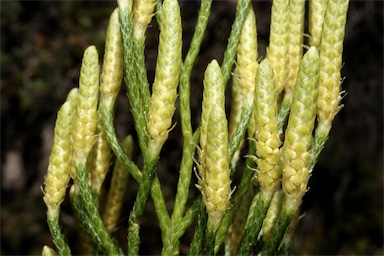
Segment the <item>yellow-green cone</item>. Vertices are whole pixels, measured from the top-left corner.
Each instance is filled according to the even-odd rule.
[[[293,92],[297,77],[300,62],[302,58],[303,52],[304,28],[305,4],[305,0],[291,0],[289,6],[289,15],[288,38],[288,65],[287,67],[288,71],[288,75],[287,80],[285,86],[285,100],[287,100],[289,105],[291,103],[293,96]]]
[[[265,202],[269,202],[271,199],[280,182],[281,169],[280,164],[280,149],[281,141],[280,139],[281,131],[278,127],[278,106],[277,97],[278,99],[277,89],[275,84],[273,68],[268,59],[264,59],[259,66],[255,94],[255,105],[254,112],[256,127],[255,135],[256,143],[256,157],[254,158],[258,166],[256,177],[260,185],[261,199]]]
[[[204,157],[200,159],[200,168],[200,177],[199,188],[203,194],[203,198],[208,214],[208,221],[207,226],[209,232],[215,232],[218,228],[221,222],[223,216],[228,207],[231,192],[230,185],[231,182],[230,177],[228,147],[228,125],[224,108],[224,86],[220,67],[215,59],[208,66],[205,74],[204,85],[204,92],[202,116],[207,117],[201,122],[207,122],[205,132],[201,134],[205,139],[204,145],[201,149],[204,153]]]
[[[224,104],[224,92],[225,88],[223,82],[223,78],[221,70],[219,65],[217,61],[213,60],[207,67],[204,77],[204,89],[203,94],[202,109],[200,129],[200,140],[199,161],[200,165],[199,168],[199,173],[200,177],[205,178],[205,167],[204,169],[205,161],[205,149],[206,147],[208,122],[210,114],[212,107],[216,105],[220,106]],[[203,186],[202,185],[199,181],[199,185]]]
[[[108,107],[112,107],[120,90],[122,82],[123,74],[123,60],[122,39],[119,22],[118,12],[117,8],[111,15],[107,31],[104,57],[101,76],[100,77],[100,89],[102,96],[103,101]]]
[[[318,48],[320,44],[325,14],[327,7],[328,0],[318,0],[314,1],[309,1],[309,20],[310,46],[314,46]]]
[[[254,100],[255,83],[258,65],[257,58],[258,60],[258,49],[257,38],[256,19],[255,14],[252,8],[249,8],[240,36],[237,55],[237,59],[238,77],[239,81],[237,83],[240,89],[241,96],[242,100],[242,107],[246,107],[253,106]],[[252,118],[249,123],[248,130],[248,136],[253,136],[255,124]]]
[[[157,144],[163,144],[168,137],[168,133],[172,123],[172,119],[175,109],[175,103],[177,95],[177,88],[179,81],[179,72],[181,64],[182,35],[181,20],[179,6],[177,0],[165,0],[163,4],[161,29],[160,34],[158,56],[156,70],[148,116],[147,129],[150,136]]]
[[[242,96],[244,105],[248,106],[253,105],[254,97],[255,82],[258,64],[257,62],[258,54],[257,49],[258,47],[257,43],[256,22],[254,11],[250,8],[247,14],[240,36],[237,54],[237,66],[238,70],[237,73],[239,81],[237,83],[240,89]]]
[[[348,8],[349,0],[329,0],[324,22],[320,47],[320,78],[318,102],[318,125],[316,133],[321,133],[327,136],[331,128],[335,116],[341,107],[340,104],[341,98],[340,94],[341,76],[340,72],[342,65],[342,58],[343,44],[347,12]]]
[[[71,134],[73,149],[73,158],[76,166],[85,165],[89,153],[95,141],[95,135],[97,124],[98,115],[97,114],[97,109],[99,90],[99,67],[98,54],[95,46],[90,46],[85,51],[83,58],[80,75],[78,104],[77,105],[73,129]],[[76,177],[74,170],[71,173],[72,178]]]
[[[282,177],[282,183],[285,195],[284,207],[288,213],[292,214],[299,208],[303,196],[307,189],[307,185],[310,174],[309,170],[310,158],[310,152],[312,144],[312,134],[314,127],[316,112],[319,76],[319,58],[318,53],[315,47],[311,47],[304,56],[301,62],[297,81],[287,127],[285,134],[285,139],[282,151],[282,166],[283,170]]]
[[[72,89],[68,96],[66,101],[59,110],[54,131],[54,135],[53,144],[49,161],[47,173],[44,182],[44,201],[48,208],[48,214],[55,212],[58,213],[60,205],[65,197],[67,187],[70,179],[71,159],[71,142],[70,135],[73,123],[73,119],[76,107],[78,89]]]
[[[275,76],[275,80],[277,88],[277,93],[280,93],[283,89],[287,78],[288,72],[287,68],[288,62],[288,57],[287,59],[288,51],[288,33],[289,17],[288,13],[289,1],[285,0],[273,0],[272,11],[270,30],[270,39],[269,45],[267,49],[267,58],[273,66]]]
[[[55,250],[46,245],[45,245],[42,250],[42,256],[57,256],[57,254]]]
[[[205,153],[206,151],[205,166],[206,168],[204,182],[204,191],[203,196],[208,215],[208,230],[213,231],[217,230],[228,207],[229,203],[231,190],[230,185],[231,182],[230,177],[228,149],[228,137],[227,122],[224,110],[224,108],[213,107],[214,111],[211,111],[208,127],[207,142]]]
[[[135,39],[144,39],[146,29],[152,18],[154,14],[153,12],[156,4],[156,1],[152,0],[134,0],[133,3],[133,35]]]

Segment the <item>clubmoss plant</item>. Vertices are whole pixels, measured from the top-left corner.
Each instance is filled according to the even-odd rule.
[[[212,9],[212,0],[202,0],[192,40],[189,44],[182,44],[182,17],[178,0],[118,0],[107,29],[104,58],[100,72],[97,48],[91,46],[85,50],[80,75],[79,88],[72,89],[58,113],[52,150],[43,189],[43,199],[47,207],[47,220],[56,248],[43,247],[42,255],[71,255],[71,247],[83,249],[73,249],[73,254],[139,255],[141,241],[148,238],[140,231],[149,196],[152,201],[161,233],[162,247],[157,249],[162,255],[201,254],[271,255],[289,252],[289,240],[285,239],[293,218],[299,214],[301,204],[308,189],[308,182],[321,151],[328,137],[335,116],[341,108],[341,79],[342,55],[348,0],[309,1],[309,14],[305,13],[305,0],[273,0],[272,7],[269,44],[266,58],[259,61],[255,12],[249,0],[239,1],[222,63],[212,60],[205,69],[201,121],[196,127],[192,127],[191,90],[191,74],[200,50]],[[177,133],[180,124],[183,145],[179,172],[173,174],[178,178],[174,201],[169,203],[160,180],[159,156],[166,159],[168,152],[163,150],[170,133]],[[130,107],[126,114],[132,115],[135,132],[122,141],[117,138],[114,124],[116,99],[121,89],[123,79]],[[159,42],[154,81],[148,81],[144,50],[147,27],[154,16],[160,28]],[[67,239],[63,230],[71,227],[60,225],[60,205],[67,197],[67,191],[79,231],[79,244],[74,244],[75,239]],[[195,231],[188,251],[180,251],[188,248],[180,242],[192,225]],[[130,182],[137,182],[138,188],[135,199],[125,197]],[[126,247],[121,245],[121,237],[115,235],[124,225],[127,229]],[[232,85],[232,102],[225,98],[228,83]],[[306,32],[310,36],[309,46],[302,46]],[[134,142],[138,144],[139,152],[133,153]],[[308,15],[309,31],[303,29]],[[189,45],[182,57],[182,45]],[[231,110],[228,124],[226,110]],[[194,184],[193,174],[197,175],[197,184]],[[232,84],[228,82],[232,73]]]

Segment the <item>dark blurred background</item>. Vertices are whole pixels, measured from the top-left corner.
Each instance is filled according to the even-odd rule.
[[[70,89],[77,86],[82,55],[87,46],[95,44],[102,59],[106,29],[109,16],[116,6],[114,1],[14,1],[1,1],[1,248],[0,255],[30,255],[41,254],[41,249],[45,244],[53,246],[45,220],[45,207],[40,189],[48,163],[56,114]],[[352,1],[349,9],[344,49],[343,88],[348,93],[343,101],[344,107],[337,116],[328,142],[310,180],[310,189],[305,197],[302,209],[303,217],[298,224],[293,242],[293,253],[307,255],[321,254],[336,255],[383,255],[383,47],[383,1]],[[213,4],[208,30],[191,79],[193,88],[191,103],[194,126],[199,122],[203,71],[210,60],[216,58],[221,61],[235,13],[235,1],[218,1]],[[176,186],[178,165],[180,163],[182,143],[179,124],[171,134],[170,141],[165,145],[159,165],[159,174],[167,202],[171,208]],[[142,223],[142,236],[141,253],[146,254],[160,254],[160,236],[153,210],[153,205],[149,202]],[[271,1],[254,1],[259,36],[259,56],[264,57],[268,41]],[[180,1],[183,21],[184,50],[188,48],[199,8],[199,1]],[[116,127],[119,137],[135,133],[124,89],[118,99]],[[146,56],[149,80],[152,82],[156,59],[158,30],[156,22],[152,22],[147,34]],[[75,222],[67,199],[63,205],[62,218],[63,226],[75,253],[79,253],[76,241]],[[123,214],[127,216],[137,185],[132,180]],[[190,241],[191,231],[181,241],[181,253],[186,253]],[[125,218],[117,235],[124,241]],[[136,149],[135,161],[140,162],[139,153]],[[191,188],[192,193],[197,194],[196,189]]]

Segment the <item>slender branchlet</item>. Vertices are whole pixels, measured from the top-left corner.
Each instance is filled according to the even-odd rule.
[[[75,218],[77,230],[79,243],[81,244],[81,253],[84,255],[94,255],[95,253],[95,249],[94,244],[91,238],[92,237],[87,234],[86,228],[82,223],[81,217],[82,218],[84,217],[81,215],[85,213],[80,213],[79,215],[77,212]],[[76,211],[74,206],[76,198],[79,198],[79,190],[74,188],[78,185],[72,185],[69,189],[69,197],[73,211]]]
[[[237,65],[234,70],[232,79],[231,98],[231,109],[229,121],[229,137],[231,137],[234,133],[238,124],[240,121],[243,102],[239,84],[239,69]]]
[[[280,93],[284,89],[284,85],[286,81],[288,73],[287,67],[288,63],[288,43],[288,37],[289,15],[287,15],[289,6],[289,1],[285,0],[275,0],[272,5],[272,9],[270,31],[270,36],[269,45],[267,49],[267,59],[269,60],[273,67],[275,75],[275,80],[277,88],[277,93]]]
[[[78,89],[76,88],[71,90],[65,103],[61,107],[58,113],[54,131],[54,135],[53,144],[49,161],[47,173],[44,182],[44,201],[48,208],[48,215],[53,214],[57,216],[59,215],[59,208],[66,195],[66,190],[70,179],[71,159],[71,144],[70,135],[72,127],[74,114],[76,109]]]
[[[134,0],[133,5],[133,35],[135,39],[140,39],[142,40],[145,36],[145,32],[149,23],[150,23],[153,16],[155,15],[154,10],[156,4],[156,0]]]
[[[327,7],[328,0],[318,0],[314,1],[309,1],[309,27],[310,41],[309,39],[310,46],[314,46],[318,48],[320,45],[321,37],[323,26],[325,14]]]
[[[231,181],[230,178],[228,148],[228,126],[224,106],[224,86],[220,67],[215,59],[208,66],[205,73],[204,84],[204,97],[208,95],[212,97],[203,98],[203,103],[202,116],[207,117],[201,122],[207,122],[205,133],[200,135],[205,137],[205,143],[201,149],[204,153],[204,162],[200,164],[200,168],[204,168],[204,172],[200,172],[200,184],[199,188],[203,195],[203,200],[207,209],[208,217],[207,227],[209,232],[214,233],[218,228],[226,210],[227,210],[231,192],[230,185]]]
[[[315,47],[311,47],[304,56],[301,62],[297,81],[287,127],[285,134],[282,157],[282,165],[283,169],[282,178],[282,183],[285,194],[285,200],[283,204],[286,211],[290,214],[294,214],[300,206],[302,198],[306,191],[309,177],[309,169],[310,151],[312,144],[312,134],[314,127],[316,112],[319,76],[319,56]]]
[[[264,59],[260,65],[258,71],[255,94],[255,105],[254,112],[256,127],[255,135],[256,149],[256,157],[254,157],[258,167],[256,177],[260,185],[261,200],[268,202],[272,199],[272,197],[280,182],[281,168],[279,163],[280,161],[281,131],[278,127],[278,121],[277,117],[278,113],[278,100],[277,89],[275,84],[273,68],[268,59]]]
[[[99,92],[99,67],[98,54],[95,46],[90,46],[85,50],[82,63],[80,75],[78,103],[77,105],[75,118],[71,136],[73,148],[73,156],[75,167],[80,165],[85,166],[88,155],[95,142],[95,134],[96,132],[98,115],[97,114],[97,108]],[[71,172],[72,179],[76,177],[74,168]]]
[[[224,58],[222,64],[222,71],[224,83],[226,85],[229,79],[233,64],[236,55],[238,43],[240,38],[241,31],[247,14],[250,7],[250,0],[242,0],[238,5],[236,13],[236,17],[232,26],[231,34],[228,39],[228,44],[224,54]]]
[[[320,46],[320,81],[319,88],[317,120],[318,122],[315,135],[315,143],[311,162],[311,169],[312,169],[317,160],[320,153],[328,137],[335,116],[341,108],[340,102],[342,98],[340,91],[341,85],[341,76],[340,72],[342,65],[342,60],[343,42],[345,31],[345,27],[349,0],[336,1],[334,0],[329,0],[325,16]]]
[[[248,190],[241,203],[241,205],[235,216],[233,222],[228,231],[228,236],[230,240],[230,254],[232,255],[236,255],[236,252],[242,236],[246,227],[247,217],[249,214],[250,208],[252,201],[252,200],[255,195],[255,188],[252,184]]]
[[[234,74],[232,78],[231,106],[231,110],[229,118],[229,122],[228,126],[229,132],[229,138],[233,138],[232,137],[235,133],[238,125],[241,119],[241,115],[242,111],[243,101],[242,97],[238,83],[239,83],[238,68],[239,67],[235,67]],[[238,161],[240,157],[240,151],[244,144],[244,139],[242,139],[242,140],[239,147],[234,154],[234,155],[231,160],[230,167],[233,171],[234,170]]]
[[[141,76],[139,77],[137,73],[142,67],[143,62],[137,63],[136,57],[137,50],[141,50],[136,47],[138,42],[134,41],[132,35],[133,25],[132,0],[118,0],[119,12],[119,18],[123,43],[123,54],[124,78],[126,86],[128,99],[130,104],[130,110],[132,114],[136,131],[138,136],[138,143],[143,154],[147,151],[148,141],[148,134],[146,129],[147,119],[146,121],[147,109],[147,104],[150,99],[149,95],[148,84],[144,84]],[[141,55],[144,51],[142,48],[142,50]],[[141,58],[142,61],[145,58]],[[146,94],[143,94],[144,90]],[[120,148],[119,151],[123,151]]]
[[[168,133],[172,123],[172,119],[175,109],[175,103],[177,95],[177,88],[179,81],[179,73],[181,64],[182,48],[182,32],[180,12],[178,2],[174,0],[167,0],[163,2],[161,30],[160,32],[158,56],[156,67],[155,79],[153,85],[148,117],[147,128],[149,134],[155,143],[153,144],[162,145],[168,137]]]

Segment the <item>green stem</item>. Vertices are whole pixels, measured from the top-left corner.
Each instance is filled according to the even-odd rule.
[[[278,129],[281,129],[284,125],[286,122],[288,115],[289,114],[292,101],[292,98],[288,96],[285,95],[283,99],[282,104],[279,110],[278,115]]]
[[[246,133],[249,121],[252,115],[253,111],[253,106],[251,106],[247,108],[244,107],[242,110],[241,117],[239,122],[234,133],[231,137],[229,143],[229,159],[232,161],[233,158],[240,145],[245,133]],[[231,170],[231,174],[232,176],[235,170]]]
[[[143,110],[143,114],[148,113],[148,111],[150,103],[150,93],[147,75],[147,72],[145,62],[145,57],[144,52],[145,44],[144,40],[138,39],[140,40],[133,40],[133,52],[135,61],[133,61],[134,69],[136,72],[137,84],[139,88],[140,96],[142,103]]]
[[[78,238],[79,242],[81,245],[81,251],[83,255],[95,255],[100,253],[100,251],[96,251],[96,247],[93,242],[92,238],[89,236],[86,227],[81,223],[84,222],[79,219],[80,215],[84,216],[83,218],[87,218],[85,215],[85,211],[84,208],[81,212],[81,214],[75,208],[75,204],[82,204],[80,197],[78,194],[79,190],[77,185],[72,185],[70,188],[69,192],[69,196],[72,210],[75,214],[76,226],[78,230]]]
[[[58,254],[61,255],[67,256],[71,255],[71,251],[69,246],[66,241],[64,234],[62,232],[59,221],[59,211],[56,212],[58,213],[51,214],[47,214],[47,221],[50,231],[52,235],[53,241],[56,247]]]
[[[272,231],[268,240],[264,248],[260,253],[262,255],[275,255],[277,249],[283,239],[285,234],[288,230],[289,225],[295,214],[291,214],[287,212],[283,209],[279,217],[275,226]],[[256,254],[259,252],[255,252]]]
[[[248,225],[245,230],[241,240],[236,255],[250,255],[256,243],[258,235],[260,231],[270,203],[270,201],[263,201],[258,193],[254,198],[250,209],[248,221]]]
[[[197,224],[195,229],[195,233],[190,246],[190,250],[188,254],[192,256],[199,255],[203,247],[204,237],[205,237],[205,233],[207,222],[207,216],[208,218],[206,211],[205,206],[202,201],[203,200],[199,200],[198,205],[199,209],[198,216]]]
[[[185,215],[181,221],[180,221],[179,225],[175,228],[174,232],[180,237],[184,234],[186,230],[193,222],[195,218],[198,213],[201,202],[202,204],[202,199],[200,194],[194,201],[191,207],[187,210]]]
[[[119,17],[123,42],[123,51],[124,77],[127,89],[131,110],[134,120],[135,129],[137,133],[140,148],[143,154],[145,154],[147,146],[148,138],[146,131],[146,123],[143,103],[141,97],[139,88],[140,84],[138,76],[135,69],[134,58],[136,54],[139,54],[134,47],[132,32],[132,14],[125,10],[119,9]]]
[[[185,208],[186,203],[189,195],[189,188],[191,180],[193,162],[193,158],[195,151],[195,146],[198,142],[200,133],[198,129],[194,134],[193,141],[188,144],[190,145],[184,145],[183,152],[183,156],[180,169],[180,173],[174,207],[171,220],[172,224],[171,225],[173,228],[168,229],[168,232],[163,236],[167,238],[163,240],[164,245],[162,254],[165,255],[173,254],[173,252],[178,251],[178,246],[180,237],[184,234],[185,230],[177,234],[173,229],[177,228],[179,229],[182,218]]]
[[[126,170],[128,170],[134,179],[140,183],[142,176],[141,172],[131,159],[126,155],[123,149],[118,141],[114,127],[113,109],[107,107],[103,102],[103,98],[101,98],[101,102],[99,108],[101,115],[106,135],[109,145]]]
[[[313,145],[311,153],[310,162],[310,170],[312,171],[314,167],[318,160],[320,154],[323,149],[328,138],[329,131],[321,132],[320,132],[317,130],[316,130],[313,142]]]
[[[186,141],[183,143],[188,143],[188,145],[184,144],[181,165],[180,170],[180,174],[177,187],[177,191],[175,201],[174,208],[171,219],[174,225],[178,225],[181,219],[184,212],[186,203],[188,199],[189,193],[189,188],[191,180],[193,164],[193,159],[195,151],[195,145],[199,144],[198,143],[200,133],[198,129],[194,134],[191,141]]]
[[[215,253],[217,253],[220,247],[223,242],[228,229],[232,222],[237,212],[241,205],[241,202],[248,190],[250,185],[252,185],[251,181],[254,175],[254,171],[253,170],[256,166],[255,162],[247,157],[245,165],[246,167],[239,185],[234,194],[231,202],[232,206],[230,209],[228,209],[217,232],[216,242],[215,247]],[[254,143],[251,143],[249,149],[249,155],[255,155],[256,149]]]
[[[194,34],[191,43],[190,47],[184,61],[184,70],[185,78],[189,81],[191,71],[195,62],[197,56],[200,50],[200,48],[206,29],[208,23],[208,19],[211,11],[212,0],[202,0],[199,12]]]
[[[239,209],[236,214],[234,219],[231,225],[231,233],[226,236],[224,249],[225,251],[225,255],[234,255],[238,247],[242,236],[243,236],[245,228],[246,228],[247,222],[248,217],[251,212],[250,208],[254,198],[256,194],[255,191],[255,186],[249,186],[245,196],[244,196]]]
[[[139,219],[142,215],[144,211],[146,203],[150,190],[153,177],[155,173],[155,168],[157,163],[158,157],[150,155],[148,156],[143,156],[146,157],[144,165],[144,169],[142,173],[142,178],[138,192],[128,221],[129,225],[128,232],[128,255],[138,255],[139,249],[139,240],[140,242],[139,233]]]
[[[134,179],[140,184],[142,179],[142,173],[129,157],[125,154],[123,149],[119,143],[117,139],[115,130],[113,124],[113,113],[112,109],[108,109],[103,103],[103,99],[98,110],[101,111],[103,124],[105,128],[106,136],[110,146],[114,153],[125,169],[129,171]],[[164,224],[170,222],[167,210],[166,209],[165,202],[160,186],[159,178],[156,175],[152,182],[151,191],[151,195],[155,205],[156,214],[159,219],[160,224]],[[167,225],[161,225],[162,230],[165,230]]]
[[[78,185],[79,193],[75,193],[74,200],[74,207],[78,215],[80,220],[84,226],[87,232],[91,237],[96,247],[102,252],[109,255],[118,255],[121,251],[116,247],[104,225],[100,216],[97,206],[97,198],[94,197],[90,188],[87,182],[86,171],[85,166],[76,166],[76,184]]]
[[[235,21],[234,21],[226,49],[224,54],[224,58],[221,69],[222,69],[223,79],[225,85],[226,85],[230,77],[231,72],[235,57],[236,56],[237,48],[240,37],[241,30],[243,26],[248,9],[250,5],[250,0],[242,0],[239,8],[237,9]]]
[[[161,187],[159,179],[156,173],[155,175],[152,182],[151,189],[151,197],[153,201],[155,208],[155,212],[158,219],[160,228],[162,233],[167,233],[169,229],[171,226],[171,221],[169,217],[168,210],[167,210],[163,194],[161,191]]]
[[[204,255],[214,255],[215,241],[216,236],[216,232],[212,232],[208,231],[205,236],[204,241],[204,247],[203,249]]]

